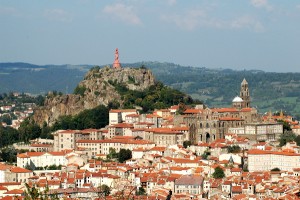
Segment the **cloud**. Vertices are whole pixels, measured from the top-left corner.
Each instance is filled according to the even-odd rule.
[[[296,8],[300,10],[300,4],[299,4],[295,6],[297,7]]]
[[[166,0],[168,5],[172,6],[176,4],[178,2],[175,0]]]
[[[254,30],[256,32],[264,32],[265,30],[265,29],[261,22],[257,20],[252,17],[248,16],[243,16],[241,17],[236,19],[231,22],[231,27],[235,29],[244,29],[246,28],[250,30]]]
[[[132,6],[127,6],[123,4],[119,3],[112,5],[108,5],[104,7],[103,12],[109,15],[127,23],[135,25],[139,25],[142,24],[142,23],[139,17],[135,14],[133,10],[134,10]]]
[[[45,10],[44,15],[48,20],[52,21],[67,22],[71,22],[73,19],[71,15],[69,13],[62,9],[47,9],[49,10]]]
[[[16,8],[12,7],[6,7],[0,6],[0,15],[5,15],[16,16],[20,16],[20,14]]]
[[[251,0],[250,3],[255,7],[259,8],[263,8],[267,10],[268,11],[272,11],[273,9],[273,7],[269,4],[268,0]]]
[[[197,9],[189,11],[188,12],[182,15],[163,15],[161,18],[165,21],[169,22],[174,23],[179,27],[186,30],[190,30],[190,31],[195,29],[198,27],[208,27],[221,28],[224,26],[224,22],[221,20],[216,19],[208,17],[205,11],[200,9]]]
[[[204,27],[206,28],[223,29],[227,29],[240,30],[245,29],[256,32],[262,32],[266,31],[262,23],[258,20],[253,17],[249,16],[242,16],[235,19],[227,20],[225,20],[217,18],[210,17],[204,10],[199,9],[197,10],[192,10],[185,13],[181,15],[164,15],[160,18],[165,21],[171,23],[173,23],[180,28],[184,30],[192,31],[198,28]]]

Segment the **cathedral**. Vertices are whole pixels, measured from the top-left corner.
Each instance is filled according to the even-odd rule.
[[[250,123],[259,122],[259,116],[255,108],[251,108],[250,104],[251,100],[248,86],[248,82],[244,79],[241,84],[240,95],[234,98],[232,102],[232,106],[223,108],[204,108],[204,106],[199,106],[195,108],[191,109],[187,109],[184,113],[184,121],[188,126],[190,130],[190,139],[193,144],[197,144],[199,142],[204,142],[208,143],[213,141],[217,139],[223,139],[229,128],[237,128],[242,127],[246,124]]]

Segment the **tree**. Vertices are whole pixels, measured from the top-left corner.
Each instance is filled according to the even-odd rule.
[[[296,137],[296,136],[293,132],[289,131],[286,131],[282,134],[281,135],[279,141],[280,142],[279,146],[283,146],[288,142],[290,142],[295,141]]]
[[[26,183],[25,182],[26,191],[24,193],[24,200],[37,200],[35,199],[44,200],[59,200],[57,194],[49,194],[49,189],[47,185],[45,189],[42,193],[40,190],[39,190],[34,186],[30,186]]]
[[[236,145],[232,145],[234,146],[228,146],[227,148],[227,152],[230,153],[237,153],[241,152],[241,150],[240,146]]]
[[[207,149],[201,156],[202,159],[206,160],[208,157],[209,155],[210,157],[210,153]]]
[[[132,154],[131,150],[127,149],[120,149],[118,156],[118,160],[121,164],[122,163],[127,160],[132,158]]]
[[[119,155],[118,154],[115,149],[115,148],[110,147],[109,150],[109,154],[107,155],[107,159],[113,159],[118,158]]]
[[[110,194],[111,188],[108,186],[104,184],[100,186],[100,190],[104,193],[105,196],[108,196]]]
[[[281,120],[276,121],[279,122],[283,124],[283,128],[284,132],[287,131],[291,131],[292,130],[289,123],[288,122]]]
[[[214,173],[212,174],[213,178],[220,179],[220,178],[224,178],[225,176],[225,174],[222,168],[218,166],[217,168],[216,166]]]
[[[295,142],[297,143],[297,146],[300,146],[300,135],[299,135],[295,138]]]
[[[40,106],[44,106],[45,97],[41,95],[39,95],[35,98],[36,104],[36,105]]]
[[[137,193],[135,194],[139,196],[140,195],[146,195],[146,191],[145,190],[143,187],[139,187]]]
[[[184,141],[183,143],[183,147],[186,148],[190,146],[191,146],[192,142],[191,144],[191,141]]]
[[[6,147],[1,149],[0,156],[2,161],[6,162],[13,163],[17,161],[17,153],[16,149],[12,146],[8,146]]]
[[[282,171],[277,167],[272,169],[270,170],[272,171]]]
[[[34,139],[40,137],[41,132],[41,128],[31,119],[27,118],[21,123],[19,130],[20,141],[24,141],[27,142],[31,139]]]

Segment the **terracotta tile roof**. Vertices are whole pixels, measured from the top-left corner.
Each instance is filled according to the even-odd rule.
[[[121,128],[133,128],[133,125],[132,124],[124,123],[117,123],[119,124],[115,124],[110,127]]]
[[[7,192],[3,193],[6,194],[17,194],[21,195],[25,192],[23,190],[19,189],[15,189],[11,190]]]
[[[182,132],[173,130],[172,128],[150,128],[152,129],[147,129],[144,131],[148,132],[152,132],[156,134],[161,134],[159,133],[164,134],[183,134]]]
[[[235,193],[242,193],[242,186],[232,186],[232,192]]]
[[[210,110],[212,110],[212,112],[224,113],[225,112],[236,112],[240,111],[235,108],[214,108]]]
[[[222,121],[244,121],[244,119],[231,117],[220,117],[219,120]]]
[[[137,112],[137,110],[135,109],[112,109],[108,112],[113,113],[127,112]]]
[[[175,185],[196,185],[201,186],[203,184],[203,180],[204,180],[202,176],[194,175],[184,175],[179,178],[180,179],[175,180]]]
[[[8,189],[6,187],[2,186],[0,186],[0,190],[6,190],[7,192]]]
[[[85,129],[80,131],[83,133],[87,133],[96,132],[101,132],[101,130],[97,129]]]
[[[203,109],[186,109],[184,112],[184,114],[198,114],[203,112],[205,110]]]
[[[290,156],[300,156],[300,154],[288,151],[289,152],[281,151],[271,151],[256,149],[251,149],[248,151],[248,155],[251,154],[249,155],[253,154],[254,156],[254,154],[258,155],[269,154],[279,155]]]
[[[32,173],[32,171],[24,168],[18,167],[12,167],[10,170],[11,172],[16,173]]]
[[[166,147],[162,147],[156,146],[152,148],[151,147],[150,151],[161,151],[161,152],[166,150]]]
[[[78,130],[64,130],[57,132],[60,134],[72,134],[77,133],[80,131]]]

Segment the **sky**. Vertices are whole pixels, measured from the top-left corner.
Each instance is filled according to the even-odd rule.
[[[256,69],[275,72],[300,72],[300,0],[121,0],[28,0],[24,1],[16,0],[0,0],[0,62],[25,62],[42,65],[49,64],[82,64],[103,65],[113,63],[115,48],[119,49],[120,63],[131,63],[147,61],[169,62],[186,66],[214,68],[227,68],[239,70],[247,70]]]

